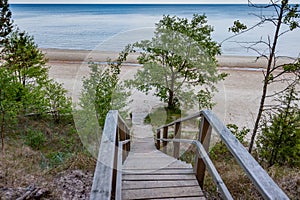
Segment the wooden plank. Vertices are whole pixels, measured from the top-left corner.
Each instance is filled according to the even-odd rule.
[[[192,180],[186,180],[168,181],[160,181],[156,180],[150,181],[124,181],[123,179],[122,188],[124,190],[129,189],[133,189],[152,188],[161,188],[166,187],[166,188],[170,187],[174,187],[191,186],[197,186],[200,188],[196,179]]]
[[[199,186],[190,186],[192,187],[172,188],[155,188],[131,190],[124,190],[122,191],[122,195],[123,199],[147,199],[166,198],[175,198],[182,197],[186,198],[191,197],[203,197],[204,195],[200,189]]]
[[[178,198],[167,198],[167,200],[206,200],[206,197],[202,196],[204,197],[186,197],[180,198],[182,197]],[[166,198],[157,198],[154,200],[166,200]]]
[[[159,161],[157,159],[155,162],[150,160],[145,160],[133,159],[127,162],[125,161],[126,162],[125,169],[143,169],[147,170],[149,169],[156,170],[164,168],[172,168],[176,167],[185,168],[191,168],[191,165],[189,164],[183,164],[174,159],[173,161],[164,159]]]
[[[167,174],[171,175],[174,174],[194,174],[194,173],[193,169],[188,168],[176,169],[167,169],[163,168],[165,169],[151,170],[126,170],[128,169],[123,170],[123,175],[131,174],[135,175],[139,175],[144,174],[144,175],[149,174]]]
[[[175,180],[173,181],[182,180],[193,180],[195,179],[195,175],[191,174],[185,175],[171,175],[173,176],[167,175],[132,175],[128,174],[130,175],[123,175],[123,180],[141,181],[148,180]]]

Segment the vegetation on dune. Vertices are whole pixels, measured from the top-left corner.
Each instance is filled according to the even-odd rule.
[[[2,152],[0,158],[0,192],[1,198],[16,199],[28,191],[29,186],[35,188],[36,185],[45,188],[37,190],[39,197],[47,195],[54,199],[60,198],[60,194],[55,193],[57,187],[53,182],[57,173],[71,169],[93,170],[96,161],[86,151],[81,143],[76,131],[71,113],[71,99],[66,96],[66,91],[61,84],[49,78],[48,73],[45,56],[38,48],[34,41],[34,38],[24,31],[20,31],[13,23],[11,19],[12,14],[9,8],[7,0],[0,0],[0,40],[1,52],[0,75],[0,131]],[[50,195],[48,190],[53,191]]]
[[[223,79],[227,75],[223,73],[219,74],[216,68],[217,64],[215,56],[220,53],[220,47],[216,42],[211,39],[211,35],[213,28],[207,24],[207,20],[205,15],[194,15],[190,21],[185,18],[166,16],[156,24],[156,29],[154,33],[154,37],[150,40],[141,41],[133,44],[133,48],[141,53],[138,59],[139,63],[143,65],[143,69],[138,71],[134,78],[129,83],[141,91],[147,94],[151,91],[165,103],[167,104],[167,108],[173,110],[184,108],[189,108],[197,105],[199,109],[212,107],[212,94],[216,89],[214,84]],[[196,90],[194,86],[202,86]]]

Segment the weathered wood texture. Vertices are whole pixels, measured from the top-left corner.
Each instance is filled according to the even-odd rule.
[[[139,125],[134,125],[133,130],[133,139],[131,151],[128,156],[123,165],[122,188],[122,199],[201,199],[205,199],[200,187],[193,172],[192,166],[167,155],[157,150],[154,144],[153,134],[151,126]]]
[[[98,155],[97,163],[94,175],[93,183],[91,191],[90,199],[100,200],[109,200],[113,198],[120,199],[121,197],[121,191],[117,189],[121,187],[122,176],[120,172],[123,158],[122,157],[128,154],[123,152],[130,148],[130,144],[128,142],[124,142],[128,145],[123,148],[122,143],[118,141],[123,141],[130,138],[129,133],[129,128],[125,125],[124,121],[120,118],[117,111],[109,111],[106,118],[105,124],[102,135],[101,142]]]

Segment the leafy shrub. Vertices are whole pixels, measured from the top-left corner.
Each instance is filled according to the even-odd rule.
[[[25,137],[25,144],[31,147],[35,150],[37,150],[41,149],[41,148],[46,141],[45,135],[41,132],[37,130],[29,130],[27,135]]]

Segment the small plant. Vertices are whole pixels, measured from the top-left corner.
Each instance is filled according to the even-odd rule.
[[[237,125],[233,124],[228,124],[227,127],[232,133],[239,141],[241,143],[245,145],[246,143],[246,141],[244,139],[246,135],[250,132],[250,129],[249,129],[245,127],[243,127],[240,131]]]
[[[25,144],[31,147],[35,150],[37,150],[41,149],[41,148],[46,141],[45,135],[40,131],[36,130],[29,130],[26,136],[25,137]]]

